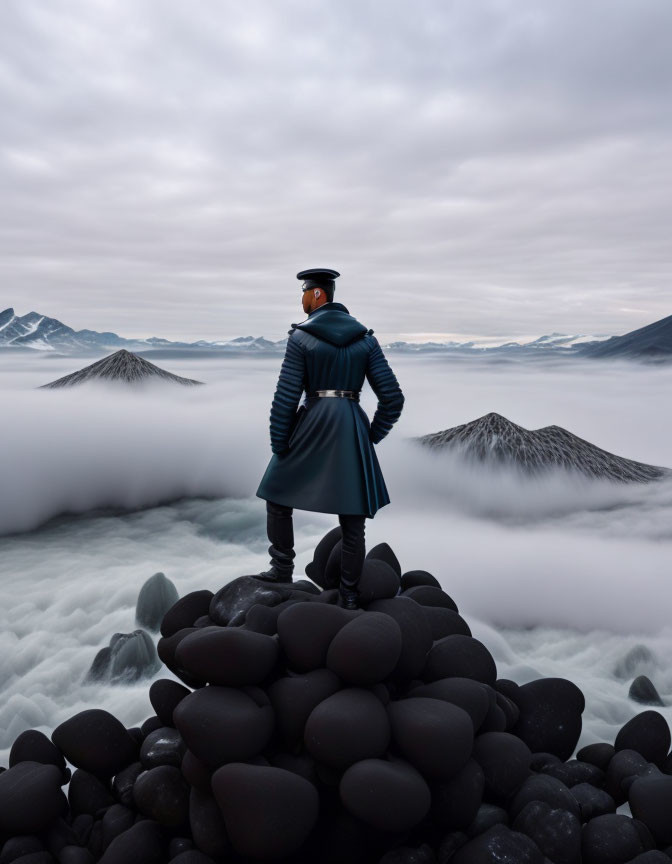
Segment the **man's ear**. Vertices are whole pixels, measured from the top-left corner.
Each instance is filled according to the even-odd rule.
[[[321,293],[320,289],[315,289],[314,291],[314,295],[316,299],[320,297]]]

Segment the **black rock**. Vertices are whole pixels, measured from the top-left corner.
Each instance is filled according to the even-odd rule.
[[[524,742],[507,732],[487,732],[478,735],[474,740],[473,757],[483,769],[486,794],[493,796],[498,801],[506,799],[516,793],[530,773],[530,750]]]
[[[195,621],[202,616],[208,614],[211,601],[214,595],[211,590],[197,590],[189,593],[177,601],[165,614],[161,623],[160,632],[163,637],[168,638],[184,628],[192,627]]]
[[[200,628],[188,627],[179,630],[175,633],[168,637],[163,637],[158,641],[157,648],[158,655],[162,662],[178,677],[189,687],[197,688],[203,686],[203,679],[190,673],[179,665],[176,660],[176,653],[180,643],[189,635],[193,633],[200,632]]]
[[[274,668],[278,655],[278,642],[269,636],[238,628],[228,628],[213,626],[193,631],[181,641],[175,652],[175,660],[179,667],[184,669],[193,676],[211,684],[234,687],[259,684],[266,679]]]
[[[368,606],[372,601],[395,597],[399,591],[400,585],[400,580],[399,576],[392,566],[381,558],[368,557],[364,560],[358,587],[360,605]]]
[[[132,806],[133,802],[132,792],[135,781],[139,775],[144,770],[141,762],[135,761],[115,775],[112,785],[112,790],[118,802],[126,806]]]
[[[348,623],[333,637],[327,652],[326,664],[342,681],[355,685],[371,685],[385,680],[394,670],[401,655],[402,645],[401,629],[395,620],[388,615],[378,612],[365,612]]]
[[[182,775],[192,788],[194,788],[205,791],[210,791],[211,769],[200,759],[187,749],[182,760],[181,767]]]
[[[144,769],[150,769],[162,765],[169,765],[180,768],[182,760],[187,748],[179,732],[174,727],[160,727],[147,735],[140,749],[140,760]]]
[[[129,633],[116,633],[111,637],[109,645],[98,652],[85,677],[85,682],[98,682],[105,681],[115,684],[124,684],[133,682],[144,677],[152,677],[160,667],[160,661],[152,638],[146,631],[139,629]]]
[[[139,746],[118,719],[104,709],[87,709],[78,713],[55,728],[50,738],[72,765],[102,777],[112,777],[120,770],[137,760]]]
[[[670,859],[670,855],[658,850],[649,850],[651,851],[644,852],[632,859],[628,864],[669,864]]]
[[[479,730],[481,733],[488,732],[502,732],[507,731],[507,717],[495,700],[489,706],[488,711]]]
[[[62,772],[62,782],[67,782],[70,777],[63,755],[48,737],[38,730],[30,729],[19,734],[12,744],[9,755],[9,768],[23,761],[29,761],[54,765]]]
[[[68,800],[71,814],[76,817],[81,814],[87,814],[94,816],[114,803],[111,787],[109,780],[102,780],[95,775],[81,769],[76,769],[73,774],[68,789]]]
[[[519,717],[520,712],[518,707],[515,702],[514,702],[499,691],[496,691],[496,703],[502,712],[505,718],[505,729],[502,731],[510,731],[515,725]]]
[[[457,705],[462,708],[470,715],[475,733],[479,730],[488,712],[491,702],[490,695],[493,703],[495,698],[490,688],[473,679],[457,676],[437,680],[431,683],[414,688],[409,695],[443,700]]]
[[[430,626],[433,640],[437,641],[447,636],[458,635],[471,636],[472,632],[470,627],[461,615],[453,609],[439,606],[421,606],[426,619]]]
[[[274,727],[273,709],[261,691],[246,692],[242,690],[212,685],[196,691],[183,699],[175,709],[173,716],[176,727],[190,750],[212,770],[227,762],[247,760],[261,752],[269,741]]]
[[[438,607],[447,608],[459,613],[457,605],[453,599],[440,588],[429,585],[419,585],[406,589],[402,595],[414,600],[421,605],[429,607]]]
[[[281,612],[289,605],[293,605],[293,601],[285,601],[273,607],[258,605],[251,606],[246,615],[245,622],[240,628],[269,636],[274,636],[277,632],[277,620]]]
[[[385,542],[381,542],[371,549],[366,555],[366,560],[379,560],[383,561],[391,567],[400,581],[402,573],[400,564],[395,554],[390,546]]]
[[[173,828],[183,825],[188,821],[189,811],[189,788],[178,768],[170,765],[161,765],[143,772],[138,776],[133,789],[133,798],[138,811],[161,825]]]
[[[216,864],[216,862],[210,857],[197,850],[187,850],[170,859],[170,864]]]
[[[647,710],[638,714],[626,723],[619,731],[616,737],[614,746],[617,752],[623,750],[633,750],[641,754],[644,759],[662,767],[670,748],[671,740],[670,729],[666,720],[661,713],[653,710]]]
[[[449,780],[433,784],[431,788],[432,794],[431,816],[434,823],[444,831],[466,830],[473,822],[483,799],[485,780],[482,768],[473,758],[469,758],[465,765]]]
[[[649,764],[639,752],[632,750],[621,750],[611,758],[606,772],[604,788],[619,806],[627,800],[627,791],[632,778],[645,772]]]
[[[562,781],[567,787],[571,788],[580,783],[590,783],[598,788],[603,787],[606,773],[599,768],[586,762],[575,760],[568,760],[570,761],[548,765],[541,769],[541,773],[545,773]]]
[[[542,751],[533,753],[531,757],[530,766],[532,770],[543,773],[545,768],[548,766],[553,765],[563,764],[561,760],[554,754],[545,753]]]
[[[291,669],[300,672],[308,672],[324,666],[330,644],[337,633],[347,624],[363,612],[350,612],[340,607],[322,603],[294,604],[282,612],[277,621],[279,643]]]
[[[464,709],[445,701],[429,698],[414,697],[392,702],[388,708],[394,742],[405,759],[422,773],[425,778],[440,780],[448,780],[456,776],[468,761],[474,744],[473,724],[469,715]]]
[[[223,816],[229,838],[234,849],[238,854],[255,858],[280,858],[298,851],[316,824],[319,811],[319,796],[313,784],[293,773],[282,769],[238,763],[225,765],[215,771],[212,778],[212,790]]]
[[[88,849],[73,845],[62,847],[58,857],[59,864],[95,864],[95,857]]]
[[[546,864],[545,857],[533,840],[524,834],[512,830],[498,823],[462,846],[450,860],[451,864],[495,864],[495,862],[509,862],[517,864]]]
[[[581,690],[571,681],[561,678],[547,678],[531,681],[521,686],[515,698],[520,714],[518,721],[511,731],[528,745],[532,752],[541,751],[553,753],[564,761],[570,758],[573,753],[582,729],[582,713],[585,707],[585,699]]]
[[[621,814],[609,814],[593,818],[584,826],[582,834],[582,856],[583,864],[625,864],[637,855],[654,847],[653,839],[647,828],[637,820]]]
[[[437,855],[438,864],[449,864],[457,850],[463,846],[468,842],[469,838],[464,832],[456,831],[445,835],[438,846]]]
[[[375,695],[367,690],[358,688],[349,688],[337,692],[317,705],[308,717],[305,728],[305,746],[316,761],[334,769],[343,770],[359,760],[381,756],[387,749],[391,736],[391,728],[386,709]]]
[[[22,761],[0,774],[0,837],[4,833],[8,835],[37,834],[45,830],[61,815],[66,811],[67,801],[60,787],[62,776],[61,770],[54,765],[28,761]]]
[[[581,814],[578,802],[569,789],[560,781],[552,777],[541,774],[533,774],[526,779],[516,793],[508,808],[511,818],[515,819],[528,803],[532,801],[543,801],[553,808],[566,810],[574,815],[578,819]]]
[[[164,725],[158,715],[150,715],[142,724],[140,728],[141,734],[140,747],[147,736],[158,729],[162,728]]]
[[[0,864],[11,864],[22,856],[29,855],[36,852],[45,851],[44,845],[42,841],[39,837],[32,835],[16,835],[18,836],[9,837],[4,844],[0,846]]]
[[[523,833],[532,839],[546,857],[555,864],[581,864],[581,823],[576,816],[564,809],[554,809],[542,801],[534,801],[527,804],[518,815],[511,826],[513,830]]]
[[[402,760],[389,761],[371,758],[356,762],[344,773],[339,788],[341,800],[349,812],[367,825],[384,832],[401,832],[409,830],[419,823],[428,813],[431,802],[430,790],[420,773],[408,763]]]
[[[664,707],[664,703],[651,680],[647,676],[641,675],[633,680],[628,692],[629,698],[642,704],[646,704]]]
[[[14,864],[54,864],[55,860],[51,853],[48,851],[40,851],[21,856],[20,858],[14,859]]]
[[[115,838],[132,827],[135,822],[135,818],[136,814],[134,810],[121,804],[114,804],[107,808],[102,818],[102,842],[103,848],[107,848]]]
[[[392,672],[392,676],[399,680],[405,681],[415,678],[421,672],[425,665],[427,653],[432,648],[432,639],[431,630],[423,609],[416,603],[404,597],[398,597],[394,599],[380,599],[369,604],[368,611],[383,613],[393,618],[397,623],[400,629],[402,638],[402,648],[397,664]]]
[[[411,570],[402,574],[401,579],[401,588],[403,592],[410,588],[422,585],[441,588],[439,581],[430,573],[424,570]]]
[[[597,788],[588,783],[579,783],[571,788],[571,794],[579,804],[581,821],[585,822],[597,816],[616,812],[616,804],[614,800],[605,790]]]
[[[287,599],[293,590],[292,583],[272,583],[250,576],[242,576],[223,586],[211,599],[208,612],[215,624],[222,626],[237,626],[243,623],[248,610],[254,605],[274,606]]]
[[[200,851],[215,858],[222,858],[230,854],[231,848],[221,811],[212,793],[209,782],[207,789],[192,788],[190,792],[189,807],[189,822],[195,845]]]
[[[493,686],[498,676],[494,659],[483,643],[473,637],[462,635],[453,635],[445,637],[434,643],[427,657],[427,661],[423,674],[423,679],[429,683],[444,678],[457,676],[469,678]]]
[[[181,684],[171,679],[160,679],[153,682],[149,689],[149,698],[152,706],[164,726],[173,726],[173,712],[178,703],[192,691]]]
[[[173,859],[185,852],[192,851],[196,851],[192,840],[187,837],[175,837],[177,836],[171,838],[168,844],[168,858],[171,863],[172,864]],[[207,862],[210,860],[208,856],[205,856]]]
[[[164,860],[163,849],[164,844],[162,838],[160,827],[154,820],[141,820],[113,840],[100,859],[100,864],[163,864]]]
[[[142,627],[154,632],[159,631],[164,616],[168,611],[180,598],[174,583],[161,572],[157,572],[146,581],[140,590],[136,606],[136,623]]]
[[[664,846],[672,843],[672,777],[667,775],[639,777],[630,786],[628,796],[630,808],[634,817],[644,823],[651,832],[658,846]]]
[[[313,758],[307,752],[302,752],[297,755],[284,752],[278,752],[270,757],[269,761],[272,766],[285,769],[297,774],[317,786],[318,779],[316,764]]]
[[[379,860],[378,864],[437,864],[437,859],[431,847],[427,844],[423,844],[420,848],[402,847],[398,847],[388,852]]]
[[[328,669],[317,669],[302,675],[294,675],[280,678],[269,687],[268,694],[275,712],[276,728],[290,752],[294,752],[303,740],[306,723],[310,714],[317,705],[338,691],[342,685],[336,675]]]
[[[509,679],[502,678],[498,678],[494,685],[497,692],[501,693],[509,699],[515,702],[516,697],[520,686],[515,682]]]
[[[577,753],[576,758],[580,761],[586,762],[595,766],[606,772],[609,764],[615,753],[615,749],[613,745],[608,743],[594,743],[581,748]]]

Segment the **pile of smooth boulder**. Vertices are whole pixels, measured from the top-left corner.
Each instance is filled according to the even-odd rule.
[[[19,734],[10,751],[9,767],[0,772],[0,864],[139,864],[285,861],[294,864],[446,864],[654,864],[672,859],[672,764],[669,727],[660,712],[645,709],[622,727],[613,743],[592,743],[573,755],[581,730],[585,696],[571,681],[560,678],[537,679],[523,685],[499,677],[491,652],[471,632],[455,603],[428,571],[403,571],[390,546],[382,543],[367,554],[360,584],[361,610],[349,611],[339,606],[340,527],[322,538],[306,571],[311,579],[278,585],[244,575],[217,591],[199,590],[180,598],[163,617],[157,653],[175,677],[156,679],[148,690],[153,713],[140,727],[127,728],[109,712],[95,708],[80,712],[55,728],[50,739],[36,729]],[[615,812],[627,801],[633,816]]]

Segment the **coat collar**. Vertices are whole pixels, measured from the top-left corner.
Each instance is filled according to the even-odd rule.
[[[309,313],[307,320],[311,318],[318,313],[325,311],[337,310],[349,314],[349,310],[342,304],[338,302],[332,301],[326,303]]]

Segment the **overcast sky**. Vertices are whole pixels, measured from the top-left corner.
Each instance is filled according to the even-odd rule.
[[[2,0],[0,11],[0,306],[49,314],[78,329],[114,330],[122,335],[196,339],[256,335],[282,339],[292,321],[303,320],[297,271],[314,265],[339,269],[336,297],[380,336],[462,334],[621,333],[672,313],[672,3],[668,0],[326,0]]]

